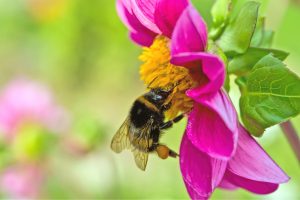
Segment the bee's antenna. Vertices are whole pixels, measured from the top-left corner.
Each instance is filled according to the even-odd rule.
[[[187,76],[188,75],[185,76],[179,80],[174,84],[170,90],[172,90],[178,86]]]
[[[152,89],[151,86],[158,77],[159,76],[156,77],[151,81],[147,87],[147,89]]]
[[[170,91],[171,91],[179,85],[187,76],[188,75],[185,76],[179,80],[174,84],[173,85],[170,89]],[[147,89],[152,89],[151,86],[157,79],[158,78],[161,76],[163,75],[161,75],[156,77],[149,83],[149,86],[148,84]],[[164,76],[166,76],[165,73]]]

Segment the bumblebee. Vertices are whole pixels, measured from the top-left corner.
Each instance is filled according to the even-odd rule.
[[[114,136],[111,143],[111,148],[114,152],[119,153],[125,149],[131,149],[134,156],[136,165],[142,170],[145,170],[148,159],[148,154],[152,152],[157,152],[158,156],[164,160],[170,156],[175,158],[179,155],[174,151],[170,149],[165,145],[159,143],[160,137],[164,130],[172,127],[173,123],[179,122],[184,116],[184,114],[179,115],[172,120],[165,122],[165,117],[164,112],[171,108],[171,103],[168,99],[174,88],[169,89],[155,88],[146,93],[135,100],[130,110],[129,115]]]

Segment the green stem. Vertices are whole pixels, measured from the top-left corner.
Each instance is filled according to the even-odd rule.
[[[288,122],[281,123],[280,126],[284,133],[289,143],[297,158],[299,163],[300,163],[300,142],[299,137],[296,130],[290,121],[286,121]]]

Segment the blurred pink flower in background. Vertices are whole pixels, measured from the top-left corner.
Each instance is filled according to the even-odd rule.
[[[4,134],[4,137],[8,139],[12,139],[21,127],[23,125],[27,123],[34,124],[38,124],[42,126],[52,132],[57,133],[63,132],[67,129],[68,125],[68,117],[65,111],[61,106],[57,105],[49,89],[43,85],[36,82],[24,79],[16,79],[9,83],[3,90],[0,95],[0,133]]]
[[[0,184],[1,190],[3,190],[9,197],[14,198],[22,198],[20,199],[29,198],[37,198],[39,195],[40,190],[44,177],[42,170],[39,166],[31,165],[26,165],[28,166],[21,165],[23,166],[12,166],[5,170],[0,178]]]
[[[12,198],[35,198],[39,196],[43,182],[46,178],[46,174],[44,170],[44,162],[45,155],[47,155],[52,148],[52,139],[68,131],[69,121],[69,117],[63,108],[56,103],[52,94],[48,88],[40,83],[25,79],[17,79],[12,81],[4,88],[0,94],[0,131],[1,137],[6,146],[5,151],[9,151],[10,161],[1,169],[0,180],[0,190],[6,195]]]

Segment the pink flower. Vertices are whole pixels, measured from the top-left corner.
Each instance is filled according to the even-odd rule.
[[[13,198],[37,198],[40,191],[41,183],[42,185],[44,174],[43,176],[42,170],[38,167],[34,165],[30,165],[26,166],[22,165],[23,166],[13,166],[9,168],[3,172],[0,178],[0,185],[1,191],[2,191],[10,197]]]
[[[65,111],[61,107],[57,105],[49,89],[42,85],[38,83],[31,81],[23,79],[17,79],[8,84],[2,91],[0,95],[0,133],[4,134],[7,139],[12,139],[18,131],[24,124],[28,123],[32,123],[40,125],[55,133],[63,131],[66,127],[68,120]]]
[[[157,36],[162,35],[170,39],[169,46],[171,53],[170,63],[177,66],[183,66],[187,68],[193,77],[198,82],[198,86],[186,91],[186,95],[194,100],[193,110],[189,114],[187,128],[182,140],[180,151],[180,166],[184,181],[191,198],[208,198],[216,187],[221,187],[229,189],[241,187],[255,193],[264,194],[275,191],[279,184],[288,181],[288,177],[261,148],[239,123],[235,109],[226,93],[222,88],[225,78],[225,65],[219,57],[207,51],[207,28],[205,22],[193,6],[186,0],[117,0],[117,6],[118,12],[122,20],[129,29],[132,40],[141,46],[151,46]]]
[[[215,55],[203,51],[207,48],[207,29],[205,23],[202,18],[187,0],[179,0],[175,2],[170,0],[155,0],[150,1],[134,0],[119,0],[117,5],[121,17],[131,32],[130,34],[135,42],[141,45],[150,45],[158,34],[165,34],[165,36],[171,37],[171,63],[188,68],[195,71],[199,74],[197,78],[200,85],[193,89],[187,91],[187,96],[192,98],[197,102],[189,118],[187,134],[190,139],[196,147],[214,157],[228,160],[233,154],[236,148],[238,129],[238,125],[235,110],[227,96],[221,89],[225,78],[225,68],[223,62]],[[193,123],[201,118],[202,122],[200,128],[198,123]],[[221,129],[211,132],[211,127],[218,127]]]
[[[266,194],[274,192],[278,188],[279,184],[287,182],[289,178],[280,168],[268,155],[262,148],[247,132],[242,126],[239,126],[239,137],[237,149],[235,155],[228,161],[213,158],[200,151],[191,143],[186,134],[183,137],[180,152],[180,163],[184,181],[191,198],[196,199],[205,199],[209,198],[214,189],[218,187],[225,189],[231,190],[239,188],[243,188],[251,192],[258,194]]]

